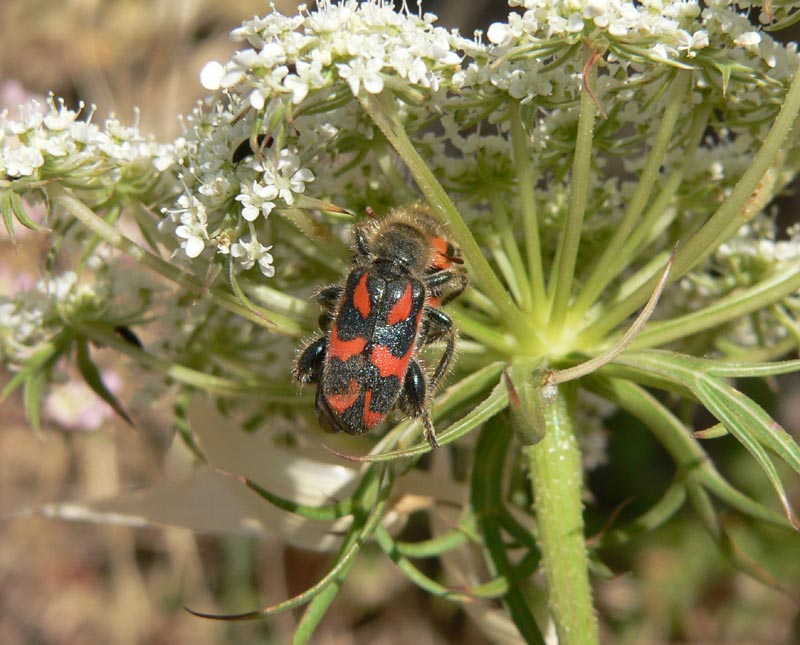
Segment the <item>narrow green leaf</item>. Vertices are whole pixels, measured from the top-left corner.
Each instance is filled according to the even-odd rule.
[[[32,372],[24,382],[23,398],[24,408],[30,425],[32,430],[37,433],[41,432],[41,410],[42,396],[47,375],[46,369]]]
[[[706,429],[693,432],[693,436],[699,439],[706,440],[724,437],[728,435],[729,433],[726,427],[722,424],[718,423]]]
[[[177,433],[181,438],[189,450],[199,459],[203,462],[206,461],[205,457],[196,442],[192,432],[188,417],[189,406],[193,392],[190,388],[181,388],[173,407],[173,431]]]
[[[140,364],[180,383],[215,394],[237,398],[248,397],[258,398],[262,402],[271,402],[294,405],[307,405],[309,399],[302,394],[298,395],[296,387],[285,380],[280,382],[244,382],[209,374],[190,368],[141,349],[123,339],[115,332],[100,324],[84,324],[76,324],[76,329],[94,342],[102,344],[128,356]]]
[[[337,596],[353,562],[352,559],[337,572],[329,584],[313,597],[308,604],[293,634],[292,645],[306,645],[311,639],[316,628],[327,612],[330,606]]]
[[[391,489],[391,485],[384,485],[378,495],[365,518],[357,513],[336,557],[335,563],[325,576],[305,591],[280,603],[257,610],[235,614],[212,614],[196,611],[186,607],[187,611],[197,616],[217,620],[232,621],[251,620],[282,612],[308,603],[330,587],[307,620],[307,624],[300,633],[310,636],[321,616],[316,613],[321,609],[323,613],[332,600],[330,594],[335,594],[363,543],[374,531],[382,517]],[[362,503],[369,495],[369,490],[362,495]]]
[[[709,457],[697,440],[692,437],[689,429],[652,394],[632,380],[626,377],[609,379],[593,377],[585,380],[585,384],[594,392],[618,405],[642,422],[667,451],[680,469],[687,472],[700,468],[709,461]]]
[[[617,360],[634,371],[657,374],[666,380],[689,387],[694,395],[745,447],[757,461],[777,493],[787,518],[795,528],[800,529],[800,522],[795,515],[775,467],[764,448],[766,446],[800,474],[800,446],[757,404],[740,392],[713,374],[725,371],[724,364],[670,352],[652,350],[624,355]]]
[[[2,215],[5,227],[12,242],[16,247],[16,240],[14,230],[14,214],[11,205],[11,197],[12,191],[5,191],[0,202],[0,210],[2,210]]]
[[[498,520],[501,526],[509,535],[512,539],[516,540],[518,544],[532,552],[538,554],[539,550],[534,529],[523,524],[503,505],[498,510]]]
[[[723,98],[726,94],[728,85],[729,84],[732,72],[732,67],[730,64],[726,64],[715,62],[714,67],[719,71],[721,75],[722,88]]]
[[[698,482],[690,480],[687,484],[691,501],[703,521],[704,526],[724,557],[737,569],[768,586],[784,592],[778,581],[737,547],[719,520],[714,510],[710,498],[702,486]]]
[[[794,512],[777,470],[762,445],[767,446],[793,468],[796,472],[800,473],[800,447],[791,438],[765,411],[749,398],[723,381],[706,376],[698,375],[696,382],[696,390],[703,404],[753,456],[768,478],[780,500],[787,518],[800,531],[800,522]]]
[[[477,585],[465,587],[465,590],[470,596],[478,598],[488,599],[501,597],[508,593],[513,585],[529,579],[536,571],[540,562],[540,555],[538,551],[528,552],[513,569],[510,579],[504,576],[497,576],[487,582]]]
[[[57,340],[41,344],[39,349],[27,359],[22,369],[16,374],[11,379],[3,389],[0,400],[4,399],[8,396],[15,390],[22,385],[38,371],[47,369],[58,357],[61,344]]]
[[[703,359],[704,370],[707,374],[719,377],[754,378],[792,373],[800,371],[800,359],[777,361],[748,363],[744,362],[728,362]]]
[[[20,195],[13,191],[9,191],[10,206],[16,219],[20,224],[29,229],[38,231],[46,228],[33,220],[27,213],[25,209]]]
[[[511,443],[512,433],[511,427],[504,423],[491,423],[481,430],[474,452],[481,457],[474,462],[471,486],[471,501],[483,536],[486,552],[497,576],[510,580],[514,574],[503,539],[499,520],[500,509],[504,506],[502,488],[504,480],[503,468],[507,451]],[[526,597],[518,586],[510,585],[503,597],[503,601],[520,634],[527,643],[544,643],[543,637]],[[496,389],[501,388],[507,392],[502,381]]]
[[[341,518],[353,513],[353,501],[349,498],[339,503],[325,506],[312,506],[298,503],[273,493],[249,479],[242,477],[237,477],[249,488],[273,505],[281,509],[301,516],[311,520],[324,521],[329,521]]]
[[[708,462],[696,475],[697,479],[722,502],[744,514],[757,520],[769,523],[785,529],[790,527],[784,515],[752,499],[734,487]]]
[[[122,418],[127,423],[131,426],[134,426],[133,422],[129,415],[115,395],[110,391],[103,381],[99,370],[91,359],[89,349],[88,340],[81,339],[76,342],[76,355],[78,368],[86,384]]]
[[[669,373],[644,367],[631,358],[631,354],[625,353],[610,364],[604,366],[596,373],[604,380],[619,382],[626,382],[667,392],[688,400],[696,400],[695,396],[689,388],[686,383],[677,380]]]
[[[203,285],[195,276],[164,260],[126,237],[117,229],[109,225],[67,189],[55,183],[48,186],[48,195],[90,230],[109,244],[137,261],[137,263],[154,271],[168,280],[196,293],[202,289]],[[206,296],[219,306],[256,324],[264,325],[263,318],[241,304],[237,298],[226,290],[210,286]],[[275,314],[271,319],[277,326],[276,331],[293,336],[301,336],[304,330],[295,320]]]
[[[674,480],[658,501],[640,516],[625,526],[614,530],[599,538],[596,544],[605,546],[625,543],[637,536],[651,531],[666,523],[683,505],[686,499],[686,489],[682,480]]]
[[[709,494],[692,475],[686,478],[686,484],[689,500],[707,532],[717,544],[721,548],[720,540],[722,532],[714,507]]]
[[[431,539],[414,542],[395,541],[395,545],[399,553],[406,557],[419,558],[424,558],[435,557],[473,540],[475,536],[470,535],[463,527],[458,526],[448,531]]]
[[[782,586],[778,580],[738,547],[724,526],[722,526],[720,539],[719,543],[722,551],[734,567],[747,575],[760,582],[766,586],[786,594],[793,599],[792,595]]]
[[[412,582],[424,590],[433,595],[447,598],[454,601],[465,602],[472,601],[470,597],[440,584],[422,572],[406,557],[401,553],[394,540],[384,527],[378,526],[374,532],[374,536],[378,544],[384,552],[406,576]]]

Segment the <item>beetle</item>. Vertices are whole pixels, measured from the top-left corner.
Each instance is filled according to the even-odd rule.
[[[316,296],[322,310],[318,323],[323,334],[310,341],[301,351],[293,369],[293,378],[301,384],[317,383],[315,411],[320,425],[327,431],[360,435],[376,427],[396,408],[411,417],[421,417],[425,436],[433,448],[438,447],[430,412],[430,397],[451,363],[455,351],[456,331],[452,320],[440,307],[464,292],[469,282],[459,252],[447,239],[442,229],[425,206],[417,204],[356,226],[354,230],[354,255],[351,269],[343,281],[320,290]],[[421,349],[432,342],[444,342],[444,350],[434,370],[428,371]]]

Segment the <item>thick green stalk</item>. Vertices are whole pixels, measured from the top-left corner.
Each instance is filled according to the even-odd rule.
[[[589,560],[584,535],[582,492],[582,471],[581,455],[574,429],[575,394],[573,385],[560,385],[555,399],[544,406],[546,431],[540,443],[522,449],[527,460],[533,493],[539,541],[550,598],[550,610],[556,626],[560,645],[591,645],[599,642],[598,626],[593,604],[588,572]]]

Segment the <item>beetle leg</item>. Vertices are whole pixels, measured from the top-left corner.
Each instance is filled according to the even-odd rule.
[[[328,403],[322,393],[323,388],[320,385],[317,389],[315,404],[315,415],[321,428],[328,433],[334,433],[342,431],[346,429],[338,419],[331,409]]]
[[[321,376],[328,343],[328,337],[322,336],[308,345],[299,356],[293,368],[292,373],[294,379],[302,384],[319,382]]]
[[[366,236],[362,228],[357,226],[355,230],[355,249],[358,254],[359,255],[364,258],[368,257],[370,254],[368,241]]]
[[[446,313],[435,307],[427,306],[424,309],[423,332],[421,336],[421,344],[425,345],[445,338],[446,345],[442,356],[430,380],[430,388],[432,392],[448,368],[454,354],[456,337],[453,321]]]
[[[467,275],[460,271],[444,270],[440,270],[429,274],[425,277],[425,283],[430,295],[437,299],[440,305],[446,304],[460,295],[466,288],[468,284],[468,279]]]
[[[329,311],[334,310],[342,294],[344,289],[341,284],[333,284],[322,289],[317,293],[316,297],[319,304],[324,310]]]
[[[427,376],[417,360],[412,359],[407,370],[399,403],[403,412],[413,417],[421,417],[425,436],[432,448],[437,448],[438,444],[430,414],[428,394],[432,389],[429,384]]]
[[[344,289],[340,283],[323,288],[318,292],[316,297],[322,311],[319,317],[318,322],[319,326],[322,331],[328,331],[334,317],[335,311]]]

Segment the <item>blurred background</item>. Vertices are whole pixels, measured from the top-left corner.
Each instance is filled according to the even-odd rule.
[[[278,541],[200,536],[178,529],[133,529],[14,516],[21,511],[47,502],[105,497],[149,484],[164,476],[169,420],[149,417],[146,432],[121,425],[91,394],[65,386],[55,392],[48,404],[44,436],[35,436],[27,427],[18,395],[0,404],[0,643],[197,643],[287,643],[297,615],[289,614],[253,623],[218,623],[192,617],[181,608],[185,604],[219,612],[249,609],[281,600],[314,584],[325,571],[328,557],[284,547]],[[247,18],[271,10],[265,0],[60,0],[3,0],[0,4],[0,109],[53,92],[74,108],[80,100],[97,106],[99,120],[113,111],[125,124],[135,120],[134,106],[139,106],[141,131],[168,141],[180,132],[179,114],[188,113],[202,93],[198,72],[208,60],[226,60],[234,48],[227,33]],[[603,617],[606,642],[777,643],[800,642],[797,604],[789,595],[767,588],[731,568],[688,511],[632,546],[604,552],[605,562],[615,571],[633,571],[597,584],[597,603]],[[381,556],[366,549],[314,641],[322,644],[379,643],[482,643],[487,641],[454,604],[432,600],[412,586]],[[599,531],[616,508],[631,497],[643,508],[657,498],[672,479],[671,462],[653,439],[630,419],[611,419],[608,448],[610,463],[591,472],[588,517],[590,533]],[[731,518],[729,529],[747,553],[800,597],[799,540],[785,532],[746,525],[740,518]],[[0,294],[9,294],[39,278],[47,240],[31,233],[21,239],[17,253],[3,231],[0,235]],[[470,34],[507,14],[504,2],[425,2],[423,9],[439,13],[439,24]],[[747,453],[732,438],[709,442],[709,450],[726,465],[726,475],[754,496],[772,501],[770,488]],[[751,385],[787,429],[798,437],[800,404],[796,379],[785,378],[766,385]],[[797,220],[797,203],[791,194],[779,204],[786,223]],[[799,478],[786,474],[790,497],[800,506]],[[296,3],[275,2],[279,10],[291,14]],[[124,365],[108,378],[125,382]],[[0,388],[8,381],[8,374],[0,374]]]

